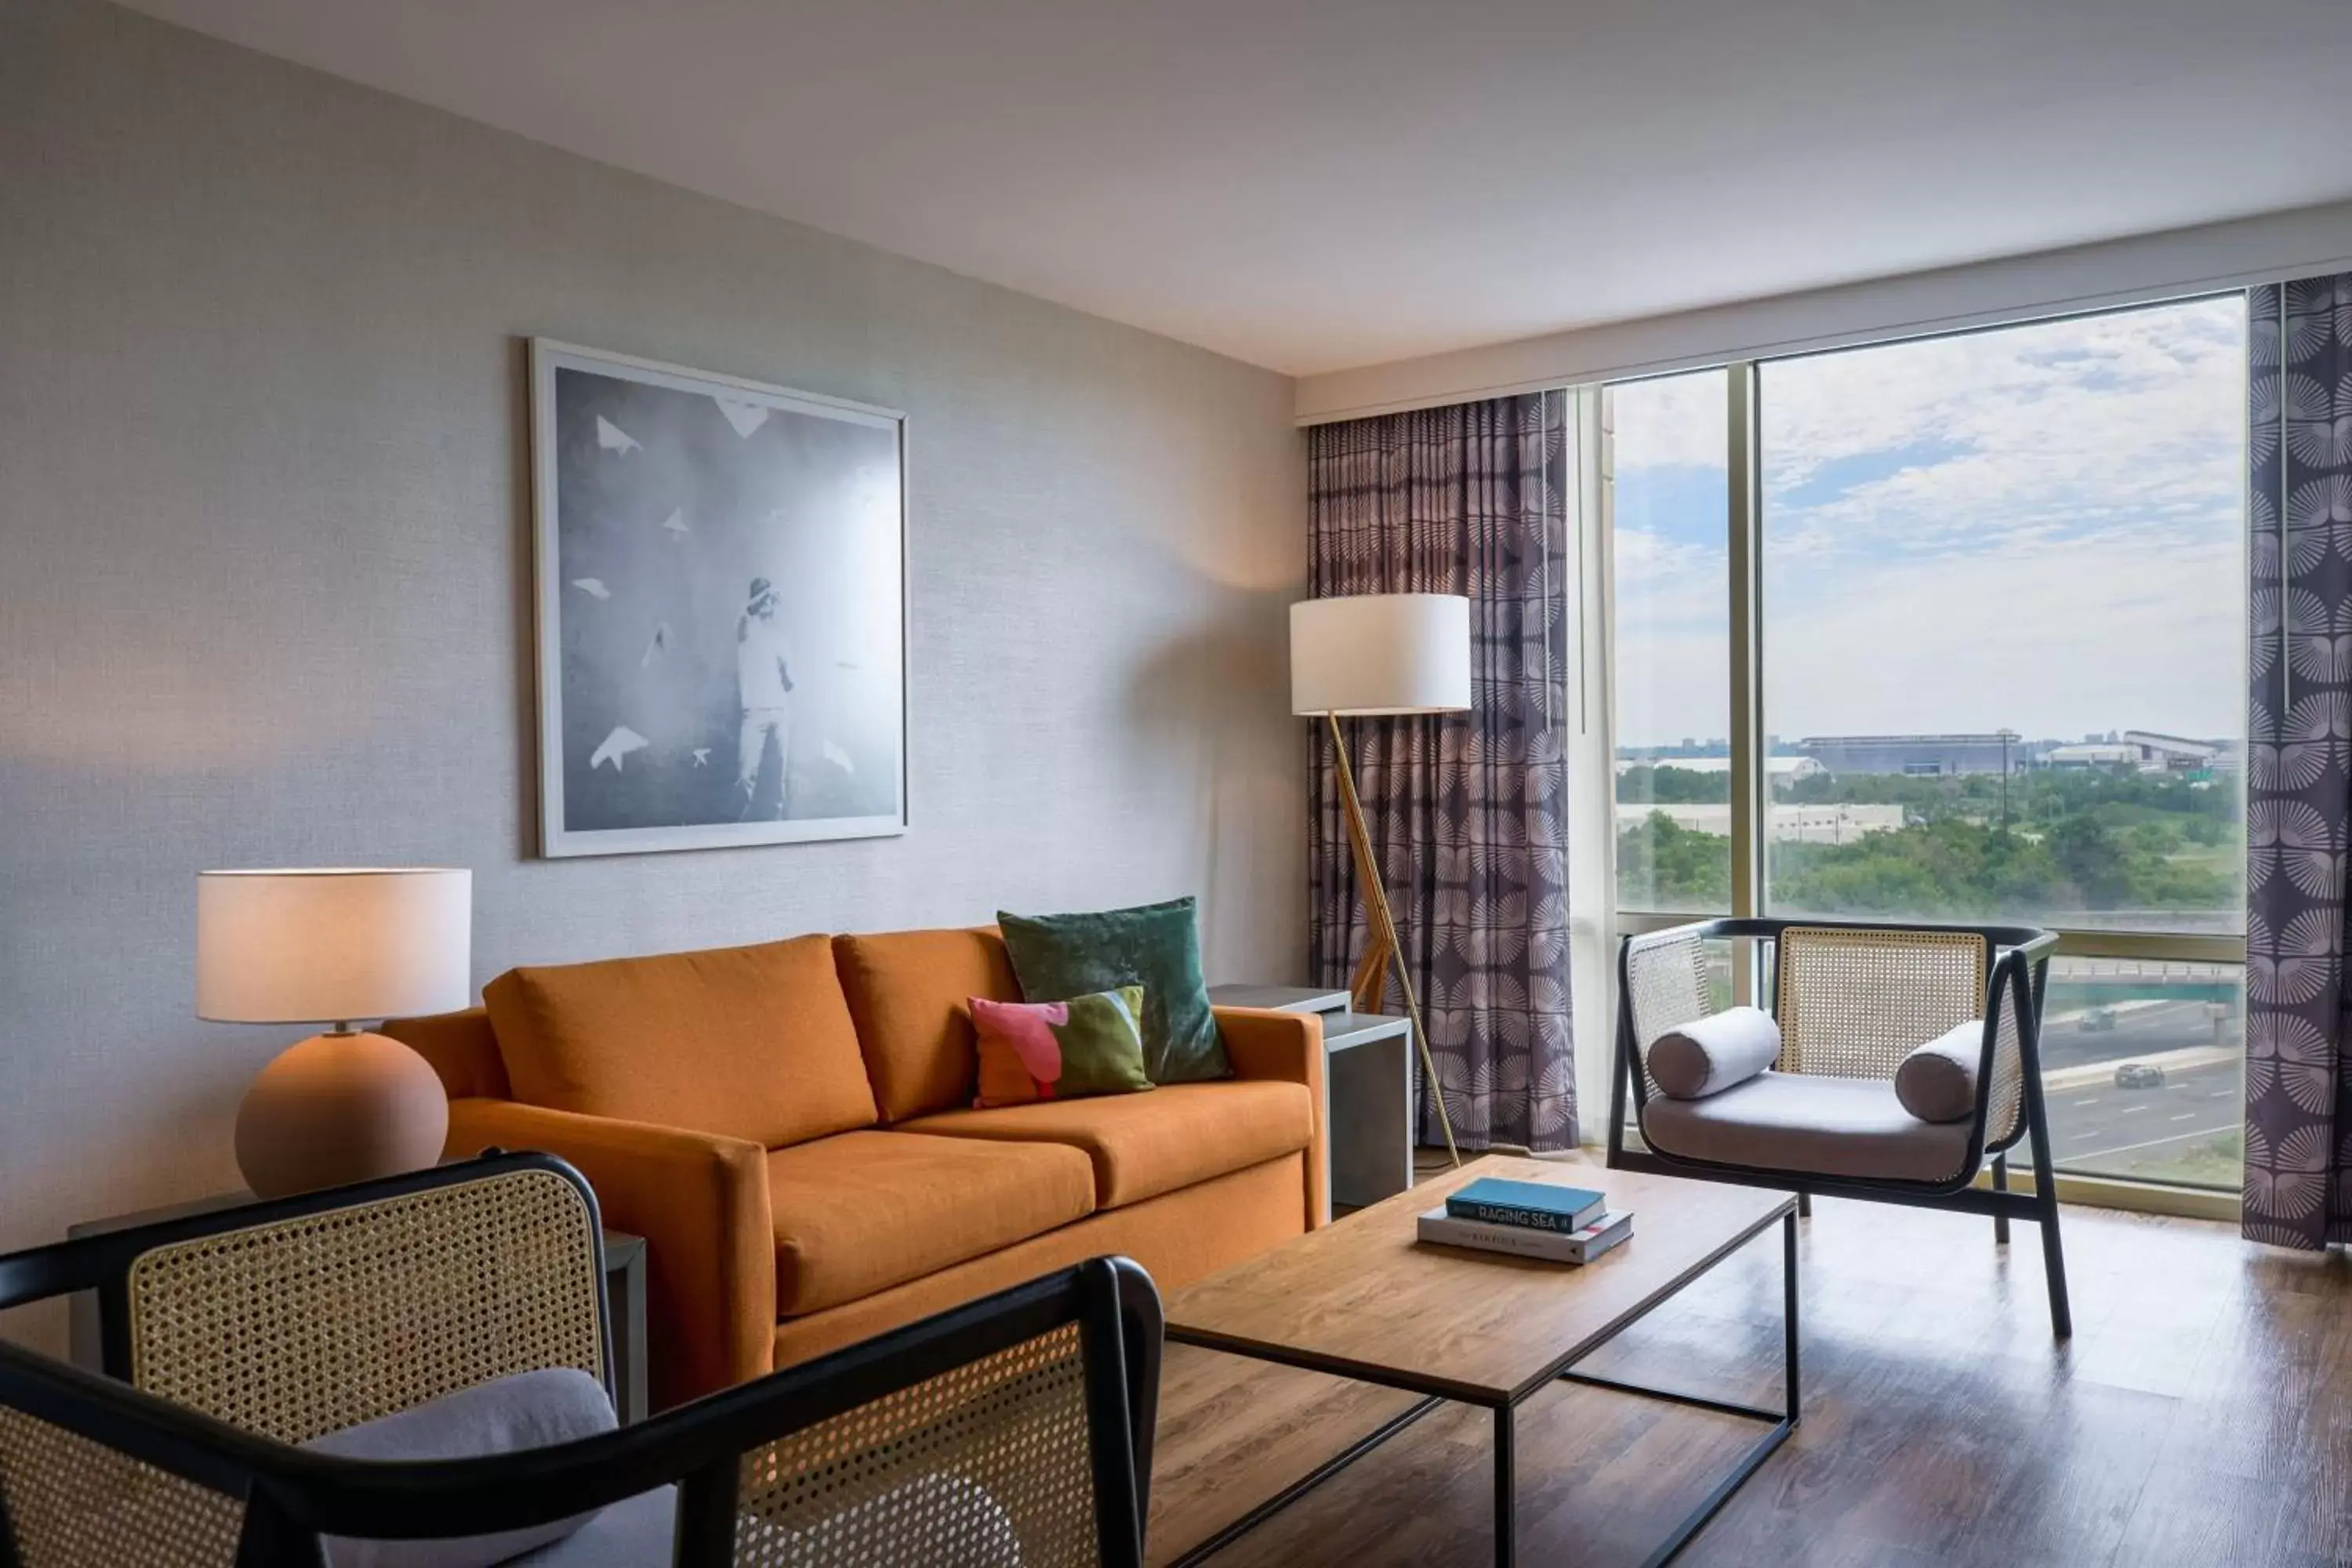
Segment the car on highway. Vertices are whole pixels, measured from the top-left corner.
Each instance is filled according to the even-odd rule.
[[[2113,1076],[2116,1088],[2126,1089],[2159,1088],[2164,1085],[2165,1076],[2162,1068],[2151,1064],[2126,1062],[2117,1066]]]
[[[2077,1022],[2077,1029],[2084,1032],[2106,1032],[2114,1030],[2116,1026],[2116,1016],[2111,1008],[2095,1007],[2086,1011],[2080,1016]]]

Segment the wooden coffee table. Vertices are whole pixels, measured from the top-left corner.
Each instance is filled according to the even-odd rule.
[[[1169,1340],[1420,1394],[1425,1397],[1184,1553],[1172,1568],[1203,1560],[1446,1400],[1486,1407],[1494,1413],[1494,1528],[1497,1564],[1515,1562],[1514,1423],[1517,1406],[1557,1380],[1604,1387],[1769,1423],[1768,1428],[1646,1561],[1654,1566],[1672,1558],[1795,1427],[1800,1416],[1795,1195],[1604,1168],[1591,1163],[1486,1156],[1174,1294],[1166,1306]],[[1578,1363],[1778,1221],[1783,1226],[1785,1407],[1775,1411],[1577,1373]],[[1457,1187],[1484,1174],[1601,1189],[1612,1208],[1635,1211],[1634,1236],[1594,1263],[1578,1268],[1416,1242],[1415,1219]]]

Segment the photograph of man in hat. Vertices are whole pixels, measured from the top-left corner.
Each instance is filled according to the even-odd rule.
[[[551,857],[763,845],[887,835],[905,831],[907,617],[901,416],[542,342],[533,346],[541,744],[541,850]]]
[[[767,737],[775,736],[779,761],[779,784],[774,815],[780,821],[788,816],[791,779],[791,729],[790,697],[794,688],[784,630],[777,618],[778,596],[769,578],[756,577],[750,582],[746,607],[737,627],[738,694],[742,712],[738,742],[738,780],[744,797],[741,816],[748,818],[755,803]]]

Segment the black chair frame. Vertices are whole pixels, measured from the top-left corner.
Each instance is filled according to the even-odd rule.
[[[764,1445],[1075,1322],[1080,1330],[1100,1563],[1140,1568],[1164,1323],[1156,1288],[1138,1263],[1099,1257],[791,1368],[712,1394],[634,1426],[566,1445],[466,1460],[383,1464],[333,1458],[268,1439],[20,1345],[0,1342],[0,1404],[245,1504],[236,1568],[323,1568],[320,1536],[413,1540],[459,1537],[546,1524],[677,1482],[676,1568],[719,1568],[735,1561],[740,1461]],[[560,1172],[589,1192],[575,1170],[551,1155],[495,1153],[429,1172],[144,1226],[0,1257],[0,1310],[88,1288],[118,1291],[130,1261],[151,1247],[525,1165]],[[20,1568],[5,1509],[0,1499],[0,1568]]]
[[[2058,940],[2055,933],[2032,927],[1919,923],[1878,927],[1862,921],[1724,917],[1624,939],[1618,953],[1617,1061],[1612,1079],[1606,1159],[1612,1168],[1697,1178],[1796,1192],[1807,1214],[1813,1195],[1838,1196],[1989,1215],[1994,1220],[1996,1245],[2007,1245],[2012,1218],[2040,1226],[2053,1336],[2069,1339],[2073,1331],[2038,1047],[2049,960]],[[1984,938],[1990,957],[1985,1026],[1969,1141],[1959,1173],[1938,1182],[1852,1178],[1747,1166],[1675,1156],[1654,1145],[1636,1150],[1625,1146],[1629,1099],[1637,1125],[1648,1104],[1647,1084],[1632,1002],[1631,961],[1636,943],[1660,938],[1692,936],[1709,941],[1749,939],[1771,944],[1771,994],[1779,996],[1780,937],[1793,927],[1811,930],[1937,931]],[[1996,1072],[1999,1009],[2012,1007],[2021,1076],[2021,1114],[2009,1134],[1989,1143],[1986,1135]],[[2031,1134],[2033,1186],[2032,1194],[2011,1191],[2008,1184],[2008,1152]],[[1975,1184],[1990,1156],[1990,1188]]]

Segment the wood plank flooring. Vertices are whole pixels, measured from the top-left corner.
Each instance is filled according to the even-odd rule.
[[[1677,1561],[1690,1568],[1784,1564],[1847,1568],[1959,1564],[1998,1568],[2331,1568],[2352,1563],[2352,1264],[2341,1254],[2294,1255],[2242,1243],[2232,1226],[2078,1208],[2064,1215],[2077,1334],[2063,1346],[2050,1338],[2037,1235],[2021,1224],[2010,1248],[1995,1248],[1987,1219],[1822,1199],[1802,1228],[1803,1425]],[[1563,1384],[1524,1406],[1517,1433],[1520,1561],[1593,1568],[1637,1564],[1753,1436],[1752,1426],[1681,1407]],[[1184,1347],[1169,1347],[1152,1497],[1151,1560],[1161,1564],[1409,1404],[1410,1397]],[[1213,1567],[1491,1563],[1489,1415],[1444,1405],[1216,1556]],[[1780,1282],[1777,1226],[1591,1361],[1587,1371],[1767,1404],[1779,1391]]]

